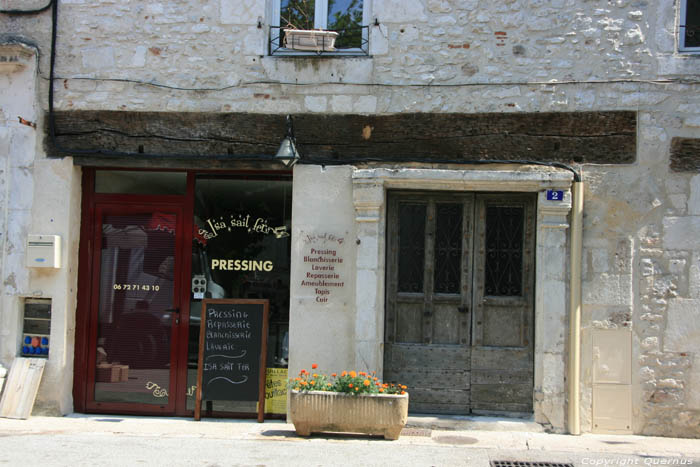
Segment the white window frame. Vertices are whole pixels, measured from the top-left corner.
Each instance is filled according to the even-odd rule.
[[[292,56],[299,55],[306,56],[319,54],[312,52],[293,50],[284,48],[280,42],[281,34],[280,24],[281,6],[281,0],[271,0],[269,9],[270,19],[269,24],[276,28],[270,30],[270,55],[279,55]],[[369,55],[369,28],[363,29],[362,40],[364,44],[364,48],[354,48],[339,50],[332,52],[323,52],[322,55],[343,56],[343,55],[354,56],[364,56]],[[315,4],[314,19],[314,27],[317,29],[326,29],[328,16],[328,0],[316,0]],[[371,0],[363,0],[363,9],[362,26],[366,26],[370,24],[371,10]]]
[[[679,51],[684,52],[691,52],[700,53],[700,46],[690,47],[685,47],[685,29],[687,9],[687,4],[688,0],[681,0],[680,5],[679,32],[678,39],[679,37]]]

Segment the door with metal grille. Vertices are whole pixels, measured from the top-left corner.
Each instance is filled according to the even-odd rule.
[[[411,411],[416,412],[465,414],[473,412],[532,412],[533,294],[534,198],[527,195],[395,192],[389,195],[387,233],[387,287],[384,368],[384,379],[411,382]]]

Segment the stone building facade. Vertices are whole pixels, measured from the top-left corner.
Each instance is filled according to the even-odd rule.
[[[554,432],[570,432],[569,409],[573,399],[567,386],[572,344],[570,336],[572,172],[560,166],[566,163],[579,174],[584,187],[581,269],[580,431],[700,437],[700,51],[679,50],[682,15],[693,1],[573,0],[459,0],[363,0],[364,50],[340,56],[332,53],[280,53],[273,38],[277,35],[274,0],[131,1],[60,0],[35,14],[15,11],[41,9],[46,3],[6,0],[0,17],[0,183],[2,270],[0,322],[0,363],[9,368],[21,348],[24,305],[28,299],[51,298],[51,350],[35,409],[56,414],[89,409],[75,377],[89,377],[89,340],[81,320],[81,248],[88,248],[85,233],[86,174],[106,168],[270,173],[280,168],[263,158],[247,160],[247,155],[274,155],[285,132],[285,115],[292,115],[301,161],[293,168],[288,312],[290,373],[316,361],[326,368],[383,369],[386,363],[386,311],[391,287],[388,260],[389,198],[393,192],[533,194],[532,354],[528,397],[535,420]],[[337,267],[344,284],[321,303],[313,287],[302,285],[310,266],[303,260],[315,243],[323,250],[334,249],[345,261]],[[26,243],[28,234],[60,235],[64,262],[58,270],[26,267]],[[562,199],[547,199],[547,191],[562,192]]]

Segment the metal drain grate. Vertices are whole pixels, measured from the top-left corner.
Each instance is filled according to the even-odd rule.
[[[418,428],[403,428],[401,432],[401,436],[407,436],[426,437],[430,437],[432,433],[432,429]]]
[[[521,461],[499,460],[491,460],[490,463],[491,467],[573,467],[573,463],[542,462],[536,461]]]

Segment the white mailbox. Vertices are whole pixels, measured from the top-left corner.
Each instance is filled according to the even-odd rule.
[[[61,268],[61,238],[57,235],[36,235],[28,234],[26,267],[34,267],[57,268]]]

